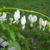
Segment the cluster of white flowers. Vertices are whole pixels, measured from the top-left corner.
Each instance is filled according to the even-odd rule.
[[[29,14],[31,15],[28,16],[28,20],[30,21],[30,26],[32,27],[35,22],[37,22],[38,19],[36,15]],[[39,18],[39,25],[40,29],[41,29],[43,25],[43,30],[45,30],[46,25],[49,24],[47,20],[43,20],[42,18]],[[26,21],[26,17],[24,15],[21,19],[22,30],[23,29],[25,28]],[[20,12],[21,11],[17,10],[19,12],[15,12],[19,15],[16,15],[14,14],[15,17],[14,18],[16,19],[14,20],[18,22],[20,18]]]
[[[21,21],[20,22],[22,26],[21,25],[22,29],[25,29],[26,21],[26,17],[25,16],[21,17],[20,14],[20,10],[16,10],[14,13],[13,17],[15,18],[10,18],[10,23],[14,23],[13,24],[17,23],[18,25],[19,21]],[[38,19],[36,15],[34,15],[30,14],[29,16],[28,14],[28,19],[30,22],[30,26],[32,27],[35,22],[37,22]],[[50,23],[50,22],[46,21],[48,20],[44,20],[41,18],[39,18],[39,26],[41,30],[42,26],[44,31],[46,26],[46,25]],[[6,20],[8,19],[6,19],[7,13],[3,12],[3,14],[0,18],[0,22],[2,22]],[[21,20],[19,20],[19,19],[20,19]]]
[[[5,47],[9,45],[10,44],[6,41],[3,40],[5,39],[0,38],[0,45],[3,47]]]
[[[34,23],[37,21],[37,16],[31,14],[31,15],[28,16],[29,21],[31,22],[31,27],[33,24]],[[18,10],[14,13],[14,17],[15,21],[13,23],[17,22],[18,23],[19,23],[20,15],[20,11]],[[21,19],[22,30],[23,29],[25,28],[26,21],[26,17],[24,15]]]

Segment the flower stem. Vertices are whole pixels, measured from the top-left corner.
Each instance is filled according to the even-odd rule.
[[[12,10],[17,10],[17,9],[21,11],[28,12],[35,13],[40,15],[46,18],[50,21],[49,17],[48,16],[36,11],[32,10],[27,10],[18,8],[8,7],[2,7],[4,8],[0,8],[0,10],[7,10],[5,9]]]

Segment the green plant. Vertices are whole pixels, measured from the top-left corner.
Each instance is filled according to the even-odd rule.
[[[15,8],[7,8],[3,7],[5,8],[0,8],[1,14],[3,12],[7,12],[8,16],[7,18],[8,20],[4,22],[0,22],[0,37],[4,39],[10,43],[10,45],[9,46],[4,48],[0,48],[0,50],[6,50],[10,47],[14,47],[13,46],[17,49],[15,50],[34,50],[32,49],[39,50],[47,50],[48,49],[49,50],[50,45],[49,47],[50,39],[49,30],[47,29],[50,29],[50,27],[47,26],[45,30],[43,30],[39,29],[39,27],[38,20],[34,25],[33,23],[33,27],[30,27],[29,23],[30,24],[27,19],[27,24],[25,25],[27,25],[25,29],[23,30],[21,29],[21,25],[19,21],[19,24],[10,24],[9,18],[14,16],[13,15],[14,10],[20,10],[21,12],[21,16],[24,15],[28,16],[30,14],[37,15],[39,19],[40,17],[43,18],[45,20],[50,21],[49,17],[41,13],[34,11],[21,9]],[[33,39],[33,43],[32,41]],[[27,18],[27,17],[26,16],[26,18]],[[50,26],[50,25],[49,24],[49,26]],[[26,38],[26,36],[27,36],[27,37]],[[30,43],[30,41],[31,41],[31,42]],[[49,41],[49,42],[48,43],[48,41]],[[45,47],[46,47],[46,48],[45,49]]]

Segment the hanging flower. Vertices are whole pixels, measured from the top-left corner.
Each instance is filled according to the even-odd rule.
[[[31,14],[28,16],[28,20],[31,22],[31,26],[33,26],[33,22],[34,24],[37,20],[37,16]]]
[[[37,20],[37,16],[34,15],[34,17],[32,14],[28,16],[29,21],[32,23],[36,22]]]
[[[21,19],[22,30],[23,29],[25,28],[26,21],[26,17],[24,15]]]
[[[17,23],[18,24],[19,23],[20,15],[20,11],[18,10],[16,12],[15,10],[14,16],[14,20],[16,20],[12,23]]]
[[[3,14],[0,18],[0,22],[5,22],[3,21],[8,20],[6,19],[7,13],[3,12]]]
[[[44,21],[41,17],[39,20],[40,29],[41,29],[43,25],[44,28],[43,29],[44,31],[46,24],[47,26],[47,20]]]

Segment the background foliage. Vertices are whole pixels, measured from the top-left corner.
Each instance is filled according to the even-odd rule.
[[[6,7],[14,7],[26,9],[33,10],[43,13],[49,16],[50,16],[50,0],[0,0],[0,8],[5,6]]]

